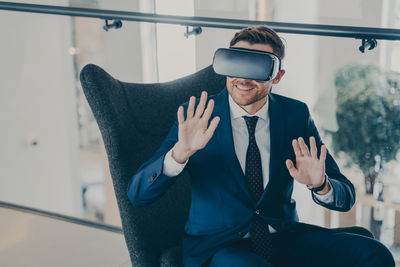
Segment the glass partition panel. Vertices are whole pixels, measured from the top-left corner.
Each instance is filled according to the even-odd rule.
[[[120,221],[114,195],[104,149],[98,127],[83,94],[79,80],[79,72],[88,63],[96,64],[118,79],[128,82],[143,82],[142,60],[148,52],[142,53],[142,41],[140,37],[141,23],[124,22],[123,29],[103,31],[104,22],[97,19],[16,12],[10,12],[1,10],[0,23],[14,26],[2,28],[2,59],[0,63],[0,69],[3,74],[0,84],[0,120],[3,126],[0,137],[4,140],[0,154],[0,200],[63,214],[119,225]]]

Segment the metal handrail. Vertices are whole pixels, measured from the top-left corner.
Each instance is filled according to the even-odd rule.
[[[47,217],[53,219],[64,221],[71,223],[77,224],[90,227],[122,234],[123,232],[121,227],[119,227],[107,224],[91,221],[84,219],[57,213],[43,210],[25,206],[7,202],[0,201],[0,208],[6,208],[16,210],[21,212],[35,214],[35,215]]]
[[[59,15],[97,18],[107,20],[119,20],[158,23],[175,24],[187,26],[195,26],[234,29],[240,29],[251,26],[260,25],[266,25],[278,32],[285,33],[326,36],[362,39],[399,40],[400,40],[400,30],[391,28],[361,27],[331,25],[292,23],[262,21],[201,17],[174,16],[170,15],[163,15],[147,13],[107,10],[86,8],[54,6],[48,5],[27,4],[10,2],[0,2],[0,10],[18,11],[25,12],[50,14]]]

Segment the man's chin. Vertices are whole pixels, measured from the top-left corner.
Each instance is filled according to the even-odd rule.
[[[235,102],[237,104],[242,107],[242,108],[256,103],[265,99],[265,97],[259,98],[261,97],[254,96],[250,98],[244,98],[241,96],[233,95],[232,98]]]
[[[235,102],[237,104],[240,106],[246,106],[251,104],[257,101],[253,101],[250,99],[245,99],[237,97],[232,97],[232,98]]]

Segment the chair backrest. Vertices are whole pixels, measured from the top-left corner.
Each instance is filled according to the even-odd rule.
[[[187,173],[183,172],[174,184],[160,199],[148,206],[140,208],[136,208],[130,203],[126,193],[129,180],[140,166],[144,162],[155,152],[165,137],[176,118],[176,112],[180,104],[187,102],[192,95],[199,97],[201,92],[205,90],[211,95],[220,92],[225,86],[225,77],[216,74],[209,66],[191,75],[170,82],[149,84],[127,83],[116,80],[98,66],[91,64],[84,66],[80,76],[82,87],[100,129],[108,157],[109,165],[122,222],[123,231],[133,266],[159,266],[159,258],[162,251],[181,244],[184,225],[186,221],[191,198],[190,181]]]

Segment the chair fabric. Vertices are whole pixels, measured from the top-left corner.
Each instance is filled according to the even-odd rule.
[[[188,175],[185,171],[177,178],[177,182],[157,201],[146,207],[136,208],[130,202],[126,193],[129,180],[136,171],[158,148],[176,119],[176,113],[180,104],[187,102],[192,95],[200,97],[201,91],[206,90],[210,96],[219,92],[225,87],[225,77],[216,74],[210,65],[194,74],[166,83],[143,84],[122,82],[114,78],[101,68],[90,63],[81,70],[80,78],[84,93],[92,110],[101,132],[106,150],[115,192],[122,222],[123,231],[133,266],[160,266],[161,262],[163,266],[177,266],[182,265],[181,252],[177,260],[178,249],[170,250],[181,245],[184,226],[187,219],[191,196],[190,184]]]
[[[133,266],[151,267],[156,266],[182,266],[182,238],[184,226],[187,218],[191,200],[190,177],[185,171],[178,177],[176,182],[156,201],[148,206],[137,208],[130,203],[126,193],[129,180],[139,167],[144,162],[157,150],[176,118],[176,112],[180,104],[188,101],[190,96],[200,97],[201,91],[206,90],[209,95],[218,94],[225,86],[226,78],[216,74],[210,65],[194,74],[170,82],[149,84],[127,83],[115,79],[104,70],[96,65],[88,64],[81,70],[80,77],[83,90],[92,111],[101,131],[108,158],[109,165],[121,218],[123,231]],[[360,227],[339,228],[336,230],[360,234],[373,237],[369,231]]]
[[[182,247],[180,246],[176,247],[173,247],[166,250],[161,254],[160,262],[160,266],[163,267],[168,267],[183,266],[182,255]]]

